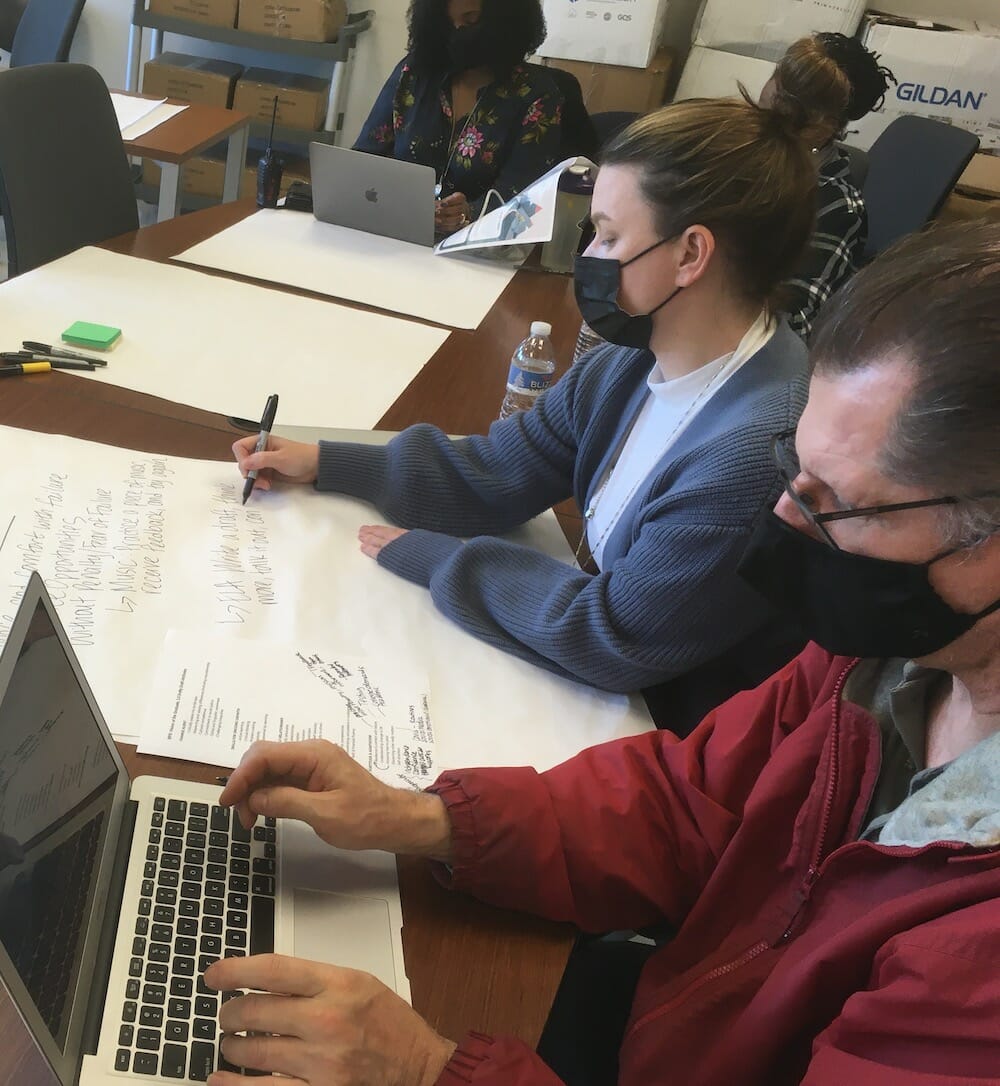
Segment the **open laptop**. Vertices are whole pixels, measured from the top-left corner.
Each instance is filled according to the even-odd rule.
[[[313,142],[309,148],[313,211],[319,221],[428,246],[434,245],[435,172],[431,167]]]
[[[401,943],[402,919],[393,857],[383,853],[346,853],[327,847],[303,824],[270,820],[244,832],[234,814],[218,806],[220,788],[153,777],[130,779],[38,573],[32,575],[0,656],[0,978],[60,1084],[202,1081],[221,1064],[216,1016],[222,996],[204,986],[200,974],[218,957],[274,951],[366,970],[409,1000]]]

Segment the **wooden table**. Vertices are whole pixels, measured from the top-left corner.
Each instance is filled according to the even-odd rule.
[[[458,1040],[468,1028],[516,1035],[532,1045],[537,1042],[574,937],[571,928],[490,907],[440,888],[424,863],[405,859],[398,862],[404,919],[403,948],[415,1007],[440,1033]],[[551,320],[561,373],[568,365],[579,324],[570,279],[525,271],[517,275],[476,332],[455,331],[383,417],[378,428],[397,429],[416,421],[430,421],[453,433],[485,432],[499,409],[511,352],[534,319]],[[147,452],[226,460],[236,433],[223,416],[63,373],[5,381],[0,407],[0,424],[100,441]],[[108,249],[162,261],[253,212],[252,202],[242,201],[187,215],[109,242]],[[0,1082],[29,1086],[52,1086],[56,1081],[32,1045],[5,993],[0,992]],[[119,745],[130,775],[146,774],[212,782],[219,768],[138,755],[133,746]]]
[[[216,106],[167,99],[167,104],[186,106],[181,112],[137,138],[123,141],[127,154],[151,158],[161,169],[158,200],[158,223],[178,216],[180,201],[180,165],[226,138],[228,142],[223,192],[223,203],[237,201],[247,152],[250,118],[247,114]],[[146,94],[133,97],[151,97]]]

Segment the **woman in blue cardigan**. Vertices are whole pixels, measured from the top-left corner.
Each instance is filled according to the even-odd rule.
[[[569,370],[530,410],[493,425],[488,435],[453,441],[431,425],[412,426],[383,447],[321,442],[317,447],[272,438],[269,451],[254,455],[254,436],[233,445],[241,471],[263,470],[258,486],[279,482],[315,483],[318,489],[367,499],[399,527],[367,526],[360,529],[361,548],[387,570],[429,588],[439,609],[483,641],[561,675],[614,692],[640,691],[669,699],[671,727],[682,719],[694,723],[721,699],[766,677],[798,648],[799,640],[767,603],[737,577],[736,567],[757,516],[775,503],[782,489],[770,452],[771,436],[794,426],[807,396],[806,348],[768,308],[768,297],[796,263],[810,234],[816,172],[789,116],[739,100],[694,101],[669,106],[636,122],[607,149],[591,205],[596,238],[576,267],[576,295],[584,317],[609,342]],[[496,537],[572,495],[585,513],[585,542],[595,562],[595,574]]]

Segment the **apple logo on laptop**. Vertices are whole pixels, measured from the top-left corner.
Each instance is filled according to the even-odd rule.
[[[365,199],[371,203],[378,203],[378,193],[376,189],[370,188],[365,193]]]

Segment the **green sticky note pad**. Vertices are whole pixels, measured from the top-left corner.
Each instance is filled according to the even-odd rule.
[[[64,343],[96,350],[110,350],[122,336],[121,328],[81,321],[77,321],[64,331],[61,337]]]

